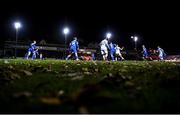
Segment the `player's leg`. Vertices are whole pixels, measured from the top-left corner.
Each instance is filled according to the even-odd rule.
[[[108,60],[108,50],[104,50],[105,54],[105,60]]]
[[[163,60],[163,53],[160,52],[159,56],[160,60]]]
[[[124,61],[124,58],[120,52],[119,55],[122,61],[123,59]]]
[[[32,60],[36,59],[36,52],[33,52],[32,59]]]
[[[76,51],[75,56],[76,60],[79,60],[77,52]]]
[[[27,60],[31,54],[31,51],[28,51],[26,58]]]
[[[146,59],[146,54],[144,52],[143,57],[143,59]]]
[[[79,60],[78,56],[77,51],[76,49],[73,49],[73,51],[75,55],[76,60]]]
[[[101,50],[101,55],[102,53],[103,60],[105,60],[105,54],[104,50]]]
[[[66,61],[67,59],[68,61],[71,56],[73,52],[71,48],[68,55],[66,58]]]
[[[118,54],[116,52],[115,57],[115,61],[119,60],[118,59]]]
[[[114,52],[112,50],[110,53],[112,61],[114,61]]]
[[[71,57],[72,53],[70,53],[66,58],[66,60],[70,60],[68,59]]]
[[[160,59],[163,60],[164,60],[163,56],[161,54]]]
[[[145,59],[149,58],[148,57],[148,53],[146,51],[145,53],[144,56],[145,54]]]

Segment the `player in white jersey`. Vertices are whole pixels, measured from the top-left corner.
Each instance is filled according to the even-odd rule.
[[[121,50],[123,50],[123,46],[121,49],[118,45],[116,45],[115,50],[115,59],[117,62],[119,56],[121,59],[122,60],[124,60],[124,58],[121,53]]]
[[[103,60],[107,60],[108,54],[109,45],[108,44],[108,38],[105,39],[100,42],[100,46],[102,57],[103,55]]]
[[[157,48],[157,52],[159,53],[159,58],[160,60],[164,60],[164,59],[166,56],[166,54],[162,48],[161,49],[159,45]]]

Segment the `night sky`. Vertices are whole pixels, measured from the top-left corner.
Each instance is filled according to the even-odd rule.
[[[90,1],[86,0],[82,1],[71,0],[61,1],[62,0],[56,1],[53,0],[49,1],[38,1],[33,0],[29,1],[13,1],[8,1],[0,3],[0,34],[1,44],[5,40],[11,40],[15,39],[15,31],[12,26],[13,20],[19,20],[23,22],[23,27],[20,31],[19,40],[22,41],[35,40],[39,41],[45,39],[49,43],[57,43],[61,44],[64,43],[64,37],[62,33],[62,29],[64,25],[68,25],[71,29],[71,33],[67,36],[69,41],[75,36],[82,40],[80,43],[85,46],[91,42],[95,42],[99,43],[104,38],[106,31],[112,32],[113,36],[112,40],[120,45],[130,49],[135,46],[130,38],[131,35],[137,35],[140,40],[138,44],[140,48],[143,43],[149,48],[156,48],[157,45],[160,45],[165,51],[170,52],[180,53],[179,41],[180,23],[180,9],[177,3],[173,2],[155,1],[146,0],[142,1],[135,0],[130,1],[126,0],[126,2],[109,0],[111,1]]]

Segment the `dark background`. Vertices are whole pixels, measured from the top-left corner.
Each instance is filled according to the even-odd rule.
[[[62,29],[64,25],[68,25],[71,30],[70,35],[68,35],[68,41],[70,41],[73,36],[77,36],[81,40],[80,45],[86,46],[91,42],[95,42],[99,43],[104,37],[106,32],[108,31],[112,32],[113,36],[112,40],[117,43],[121,46],[124,46],[128,49],[132,49],[134,46],[132,39],[129,37],[132,35],[137,35],[139,38],[138,45],[140,49],[142,44],[144,44],[149,48],[156,48],[158,44],[166,51],[169,53],[180,53],[179,40],[180,24],[180,20],[179,16],[180,12],[179,4],[178,2],[154,1],[147,0],[141,1],[135,0],[130,1],[126,0],[122,1],[112,1],[114,0],[106,1],[93,1],[89,0],[79,1],[76,0],[66,1],[61,0],[57,1],[52,0],[46,1],[38,1],[33,0],[29,1],[28,0],[20,1],[1,1],[0,6],[0,33],[1,45],[4,40],[15,40],[15,31],[12,24],[16,20],[20,20],[24,27],[20,30],[19,41],[37,40],[38,42],[43,39],[47,41],[47,43],[53,43],[64,44],[64,37],[62,33]]]

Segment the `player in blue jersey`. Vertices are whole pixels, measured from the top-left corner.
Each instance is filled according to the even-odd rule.
[[[143,51],[142,50],[143,55],[143,59],[147,59],[148,57],[148,52],[145,46],[146,45],[142,45]]]
[[[67,57],[66,60],[67,60],[72,56],[70,55],[75,54],[76,61],[77,60],[79,60],[77,52],[78,52],[79,48],[79,44],[77,40],[77,37],[74,37],[74,40],[70,42],[69,47],[70,53]]]
[[[28,52],[26,58],[27,60],[31,54],[32,52],[33,54],[33,52],[36,47],[36,41],[33,41],[33,43],[31,43],[28,49]]]
[[[115,51],[115,43],[114,45],[111,41],[109,45],[110,50],[110,54],[112,61],[116,60],[114,59]]]
[[[32,53],[32,60],[36,59],[37,55],[39,55],[38,50],[38,48],[35,48]]]

